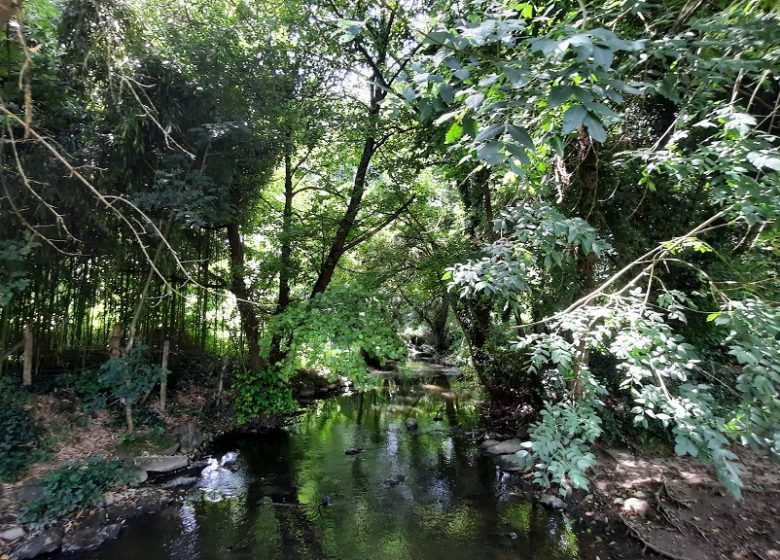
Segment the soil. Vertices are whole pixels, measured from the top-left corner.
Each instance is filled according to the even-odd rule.
[[[581,516],[620,526],[643,545],[646,550],[674,560],[780,560],[780,469],[768,454],[740,451],[744,487],[742,500],[737,500],[727,494],[707,466],[693,459],[663,456],[637,456],[628,451],[603,448],[599,450],[598,461],[591,478],[592,494],[574,507]]]

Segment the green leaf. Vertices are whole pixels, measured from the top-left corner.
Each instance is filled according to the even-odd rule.
[[[535,146],[533,141],[531,137],[528,132],[514,125],[509,124],[507,128],[510,135],[513,139],[521,145],[529,149],[533,150]]]
[[[454,93],[455,95],[454,89],[450,84],[442,83],[439,89],[439,96],[445,103],[450,104],[454,101]]]
[[[448,130],[445,136],[445,143],[451,144],[458,140],[463,134],[463,128],[461,124],[455,121]]]
[[[548,104],[552,109],[559,106],[566,102],[573,93],[573,88],[566,86],[554,86],[551,90],[548,96]]]
[[[565,112],[563,118],[562,133],[567,134],[575,130],[581,125],[588,114],[585,108],[581,105],[574,105]]]
[[[495,141],[491,141],[479,148],[477,154],[478,158],[492,166],[505,162],[505,157],[502,152],[503,144]]]
[[[607,137],[606,131],[600,122],[596,119],[589,115],[584,118],[584,123],[587,128],[590,135],[596,142],[602,143],[606,141]]]
[[[504,127],[504,123],[489,126],[482,129],[475,139],[475,142],[481,142],[492,139],[497,136],[499,132],[503,131]]]

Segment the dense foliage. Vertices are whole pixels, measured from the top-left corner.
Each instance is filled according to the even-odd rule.
[[[20,518],[27,523],[45,523],[76,511],[81,511],[96,505],[102,498],[103,493],[126,481],[127,475],[119,462],[93,457],[85,461],[65,464],[45,477],[42,484],[43,492],[42,496],[23,505]]]
[[[780,453],[780,383],[777,220],[780,203],[780,10],[773,3],[751,0],[713,2],[517,2],[513,0],[417,1],[374,4],[348,0],[187,3],[176,0],[26,0],[22,20],[8,26],[4,67],[0,246],[0,368],[16,375],[25,324],[32,323],[37,368],[61,371],[100,369],[98,387],[84,376],[75,389],[98,407],[107,394],[122,404],[132,427],[132,406],[146,399],[161,377],[156,364],[166,339],[177,356],[208,356],[222,363],[240,420],[295,408],[291,385],[301,371],[363,383],[368,369],[405,358],[408,344],[466,363],[493,402],[517,401],[511,427],[528,426],[537,483],[563,492],[585,487],[598,438],[641,440],[652,437],[713,465],[728,490],[739,496],[741,485],[735,444]],[[23,449],[33,436],[20,412],[9,449]],[[106,362],[106,345],[116,324],[122,328],[115,357]],[[223,375],[203,382],[222,400]]]

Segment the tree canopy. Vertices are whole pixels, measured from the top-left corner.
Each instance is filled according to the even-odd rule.
[[[230,359],[236,411],[242,420],[291,408],[290,381],[304,369],[365,384],[367,368],[403,360],[412,346],[462,364],[493,403],[517,402],[511,423],[529,426],[538,483],[568,491],[586,486],[596,440],[639,433],[669,442],[676,452],[711,462],[728,490],[739,496],[741,484],[735,445],[765,448],[780,458],[780,338],[778,216],[780,209],[780,8],[764,0],[634,2],[467,0],[457,2],[329,0],[196,1],[174,0],[27,0],[6,26],[6,48],[1,52],[3,137],[0,208],[0,367],[7,373],[23,368],[17,355],[28,324],[34,340],[37,371],[99,369],[118,324],[117,354],[101,367],[128,410],[155,382],[157,372],[141,356],[170,340],[175,353]]]

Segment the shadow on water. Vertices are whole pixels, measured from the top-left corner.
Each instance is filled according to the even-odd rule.
[[[512,494],[505,477],[488,458],[480,457],[470,432],[477,424],[476,403],[452,391],[449,380],[454,372],[424,365],[416,365],[401,378],[386,377],[381,386],[367,392],[315,402],[293,427],[257,436],[224,437],[216,445],[217,454],[183,505],[128,523],[117,540],[90,554],[88,558],[109,560],[138,559],[361,559],[543,559],[594,558],[596,551],[586,535],[576,533],[562,514],[549,512]],[[407,418],[416,418],[418,429],[406,429]],[[362,452],[348,456],[344,451],[362,447]]]

